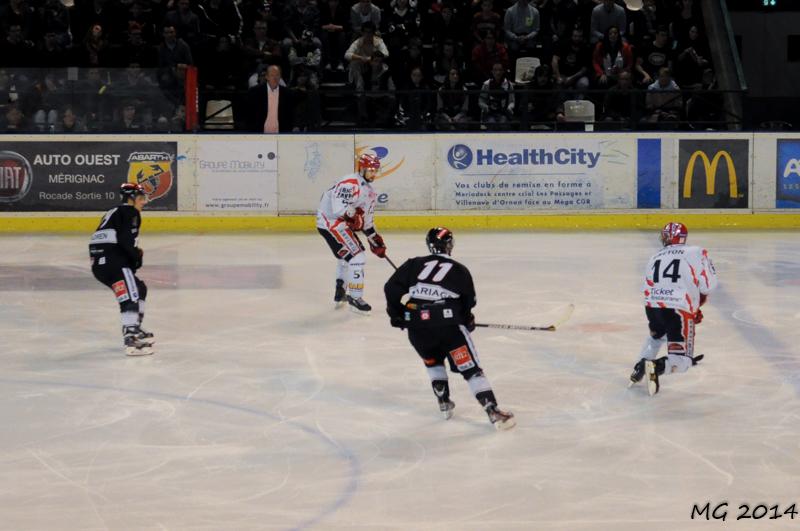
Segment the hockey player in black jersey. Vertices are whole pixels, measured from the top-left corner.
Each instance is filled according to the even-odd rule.
[[[387,301],[387,310],[393,327],[408,329],[409,340],[424,362],[440,407],[446,419],[451,418],[455,404],[450,400],[448,378],[444,363],[446,358],[452,371],[460,373],[496,428],[509,429],[515,425],[514,414],[499,409],[492,389],[480,366],[477,352],[469,334],[476,325],[471,310],[476,304],[474,284],[468,269],[450,257],[454,241],[452,232],[445,228],[437,227],[428,232],[426,240],[431,255],[408,259],[388,280],[384,289]],[[401,301],[407,294],[409,298],[405,304]]]
[[[154,335],[142,329],[141,325],[144,315],[144,304],[147,294],[147,287],[143,281],[136,277],[135,273],[142,265],[143,251],[136,245],[141,224],[141,212],[147,201],[147,195],[140,185],[132,183],[123,183],[120,189],[122,203],[106,212],[90,241],[89,248],[92,271],[97,280],[112,289],[120,307],[123,337],[127,356],[139,356],[153,354]]]

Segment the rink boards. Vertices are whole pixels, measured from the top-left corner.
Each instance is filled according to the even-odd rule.
[[[678,217],[695,228],[785,229],[799,227],[800,223],[800,135],[731,133],[668,134],[592,133],[528,134],[438,134],[404,135],[303,135],[5,136],[0,144],[0,232],[59,232],[90,231],[96,226],[97,214],[115,204],[115,191],[122,181],[141,182],[153,198],[146,217],[147,230],[170,232],[252,231],[313,231],[315,210],[321,193],[340,177],[353,171],[354,157],[367,151],[382,159],[382,176],[374,184],[378,197],[378,225],[383,229],[422,229],[438,223],[459,229],[494,230],[535,229],[568,230],[648,228]]]

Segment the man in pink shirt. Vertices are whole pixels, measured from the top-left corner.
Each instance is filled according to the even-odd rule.
[[[279,66],[271,65],[266,70],[265,81],[251,88],[248,94],[247,127],[248,131],[275,134],[281,132],[288,132],[292,130],[292,117],[293,109],[290,90],[281,84],[281,71]]]

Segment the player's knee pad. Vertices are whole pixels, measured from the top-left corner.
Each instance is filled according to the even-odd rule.
[[[483,377],[483,371],[479,367],[475,366],[466,370],[459,371],[462,376],[468,381],[476,377]]]
[[[129,312],[138,313],[139,311],[139,306],[138,301],[125,300],[127,301],[120,302],[120,309],[121,313],[125,313]]]
[[[141,280],[137,278],[136,280],[137,288],[139,292],[139,299],[143,301],[144,300],[146,300],[148,290],[147,286],[144,281]]]

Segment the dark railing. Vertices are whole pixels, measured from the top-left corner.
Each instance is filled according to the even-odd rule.
[[[597,130],[725,130],[742,125],[742,117],[725,110],[725,95],[738,91],[686,90],[671,93],[640,90],[538,90],[519,83],[513,91],[513,111],[506,107],[508,95],[501,91],[484,91],[471,83],[464,90],[442,91],[433,89],[359,92],[348,86],[300,89],[293,88],[292,130],[302,132],[351,131],[504,131],[583,130],[588,122]],[[118,133],[185,132],[184,86],[180,73],[172,69],[104,68],[17,69],[0,69],[0,131],[8,133],[28,133],[113,132]],[[201,92],[199,103],[200,122],[197,131],[214,130],[248,131],[246,117],[252,114],[248,90]],[[594,104],[594,119],[574,120],[565,101],[580,99]],[[454,121],[443,116],[440,99],[444,99],[451,108],[450,116],[459,115]]]

